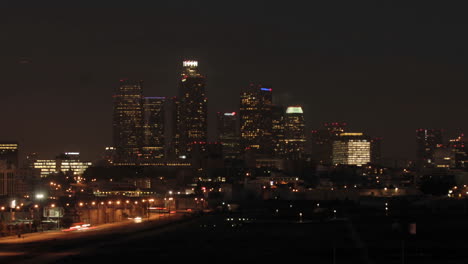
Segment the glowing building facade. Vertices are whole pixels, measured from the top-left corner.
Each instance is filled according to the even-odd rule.
[[[370,138],[362,133],[341,133],[333,142],[333,151],[332,160],[333,164],[338,165],[354,165],[361,166],[370,162],[371,156],[371,145]]]
[[[241,145],[241,151],[251,150],[258,154],[267,155],[272,155],[273,151],[272,117],[272,88],[268,88],[261,85],[255,86],[254,84],[250,84],[250,86],[242,91],[240,97],[240,123]]]
[[[88,167],[92,166],[92,162],[80,161],[78,152],[67,152],[56,157],[56,159],[46,160],[42,160],[40,159],[33,162],[32,168],[36,169],[40,169],[40,177],[46,177],[52,174],[61,172],[65,173],[70,171],[77,176],[81,176]]]
[[[302,107],[300,106],[289,106],[286,110],[285,119],[284,136],[285,152],[285,158],[290,159],[299,159],[303,157],[305,152],[305,145],[306,141],[305,132],[305,125]]]
[[[143,138],[142,128],[143,124],[142,97],[142,82],[140,81],[121,80],[120,85],[114,97],[113,133],[113,145],[116,149],[116,159],[120,162],[133,162],[137,160],[139,156]]]

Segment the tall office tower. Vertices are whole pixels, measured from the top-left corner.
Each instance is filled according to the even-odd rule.
[[[170,123],[171,131],[171,141],[169,151],[169,153],[172,158],[177,158],[184,157],[186,156],[182,156],[181,151],[182,151],[181,142],[180,138],[182,133],[179,129],[181,126],[180,117],[181,119],[181,106],[179,98],[180,97],[174,96],[171,101],[170,107],[171,117],[171,125]]]
[[[11,141],[4,141],[0,142],[0,161],[5,161],[5,165],[9,168],[17,168],[19,167],[18,148],[19,146],[17,142]]]
[[[217,140],[222,143],[222,151],[224,159],[234,159],[238,158],[240,154],[239,135],[239,131],[238,114],[235,112],[217,112],[217,132],[218,136]]]
[[[333,147],[332,160],[333,164],[338,165],[354,165],[361,166],[365,164],[370,162],[371,149],[371,145],[370,138],[362,133],[341,133],[333,142]]]
[[[311,136],[311,150],[312,158],[320,164],[329,165],[333,164],[332,160],[333,142],[340,134],[346,132],[347,123],[343,122],[325,122],[321,128],[317,130],[313,130]]]
[[[165,127],[165,113],[164,109],[165,103],[165,97],[143,97],[143,134],[142,157],[142,162],[146,161],[150,162],[156,159],[160,159],[164,157],[165,145],[164,135]]]
[[[188,60],[183,62],[183,70],[181,74],[181,78],[179,84],[179,97],[174,99],[175,130],[174,139],[176,143],[176,153],[178,157],[189,156],[191,149],[191,143],[196,142],[207,142],[207,113],[206,82],[206,77],[199,73],[198,68],[198,62]]]
[[[381,145],[383,138],[379,137],[376,137],[371,139],[371,163],[379,165],[381,165],[382,158],[381,153]]]
[[[456,138],[452,139],[449,140],[449,149],[452,151],[454,159],[454,167],[460,169],[464,168],[468,168],[468,145],[465,138],[464,133],[461,132]]]
[[[117,161],[123,163],[136,162],[142,145],[142,127],[143,123],[142,98],[142,81],[120,80],[120,84],[114,97],[113,133],[113,144],[116,149]]]
[[[417,151],[417,164],[419,168],[429,168],[434,167],[434,155],[435,149],[443,147],[443,143],[442,130],[440,129],[416,129]]]
[[[284,157],[286,153],[285,144],[285,110],[284,106],[280,105],[272,105],[272,139],[274,156],[280,158]]]
[[[241,148],[243,151],[248,150],[254,150],[257,154],[270,156],[273,152],[272,127],[272,89],[259,85],[250,84],[249,88],[242,90],[240,98],[240,121],[241,143]]]
[[[305,152],[306,137],[305,134],[305,124],[303,115],[303,111],[301,106],[290,106],[286,108],[285,123],[285,139],[284,137],[286,153],[286,158],[295,160],[300,159],[304,156]]]

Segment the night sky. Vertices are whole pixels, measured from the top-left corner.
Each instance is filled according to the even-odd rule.
[[[216,111],[238,111],[240,89],[251,81],[271,85],[276,103],[303,104],[308,131],[328,121],[347,121],[354,132],[364,131],[370,135],[384,137],[383,154],[387,157],[415,158],[415,128],[445,128],[449,138],[460,129],[468,131],[467,81],[468,38],[466,9],[444,1],[248,1],[94,1],[79,1],[73,6],[67,1],[4,1],[0,3],[0,64],[1,82],[0,115],[1,119],[0,140],[19,140],[22,154],[35,151],[43,158],[51,158],[63,151],[80,151],[83,158],[94,160],[112,140],[112,96],[122,77],[144,80],[144,95],[173,97],[177,92],[178,79],[183,59],[198,59],[201,72],[208,76],[207,94],[211,125]]]

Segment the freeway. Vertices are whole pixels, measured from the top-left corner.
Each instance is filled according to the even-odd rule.
[[[189,216],[178,214],[153,214],[148,218],[144,218],[141,222],[131,220],[100,225],[90,229],[68,232],[64,232],[59,230],[53,231],[25,234],[20,238],[13,236],[0,238],[0,263],[13,263],[17,264],[38,263],[57,263],[58,260],[71,256],[80,254],[107,245],[120,243],[129,239],[135,239],[139,236],[146,234],[150,230],[156,230],[163,231],[166,227],[176,223],[181,223],[191,219]]]
[[[0,245],[4,257],[0,257],[0,263],[26,264],[33,263],[104,263],[115,261],[124,262],[135,262],[148,257],[152,260],[193,260],[193,258],[206,258],[208,262],[227,257],[232,260],[274,260],[279,257],[286,257],[291,260],[313,259],[315,263],[342,263],[342,261],[350,261],[354,263],[367,263],[357,245],[355,237],[346,220],[320,222],[312,221],[266,221],[250,218],[246,215],[211,214],[198,217],[186,217],[176,214],[162,218],[144,222],[140,225],[130,223],[110,225],[88,231],[62,234],[58,233],[44,236],[42,241],[26,237],[22,243],[20,239],[11,238],[9,243],[2,241]]]

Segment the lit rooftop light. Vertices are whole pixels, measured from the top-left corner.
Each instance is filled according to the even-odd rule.
[[[198,65],[198,61],[190,60],[185,60],[187,61],[183,61],[183,67],[197,67]]]
[[[286,113],[289,114],[303,114],[303,112],[302,107],[298,106],[291,106],[287,108]]]

